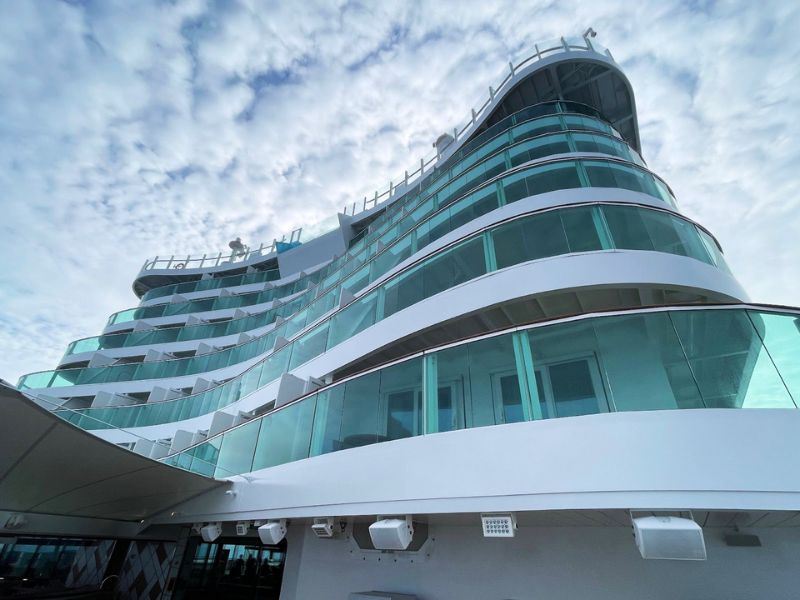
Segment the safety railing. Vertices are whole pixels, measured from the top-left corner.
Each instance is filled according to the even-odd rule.
[[[533,260],[564,254],[621,249],[647,250],[687,256],[724,269],[724,260],[710,237],[694,224],[669,212],[627,205],[592,205],[578,207],[551,209],[521,216],[468,237],[454,245],[423,259],[417,264],[394,275],[308,330],[295,329],[300,335],[277,345],[278,335],[289,335],[286,331],[277,332],[216,353],[188,358],[147,363],[55,371],[47,384],[52,387],[180,376],[211,371],[253,358],[274,348],[274,353],[262,359],[255,371],[255,383],[260,387],[329,350],[363,330],[414,304],[452,287],[494,271]],[[120,426],[150,425],[153,417],[170,421],[197,415],[196,411],[222,407],[212,402],[206,406],[194,397],[174,401],[126,407],[101,408],[101,420],[112,422],[121,417]],[[377,280],[408,254],[403,251],[385,261],[371,262],[364,275],[365,281]],[[216,396],[226,405],[239,399],[244,386],[238,377],[236,383],[228,382],[231,393]],[[21,379],[19,387],[29,387],[36,376],[48,376],[40,373]],[[307,312],[294,327],[314,323]],[[413,238],[408,252],[413,252]],[[332,297],[324,305],[329,308]]]
[[[462,342],[442,349],[433,349],[341,381],[163,459],[165,463],[216,478],[248,473],[309,457],[399,439],[477,427],[615,412],[708,409],[796,409],[800,400],[800,312],[796,310],[736,305],[707,308],[669,307],[610,312],[541,323]]]
[[[585,151],[600,152],[626,159],[638,165],[644,164],[640,156],[624,142],[615,130],[596,115],[589,107],[558,101],[532,106],[511,115],[478,136],[447,161],[437,177],[403,200],[403,205],[408,208],[423,200],[412,213],[413,221],[421,219],[420,209],[441,193],[447,193],[439,202],[443,204],[468,185],[474,185],[491,176],[494,168],[486,169],[482,165],[508,150],[501,158],[508,168],[531,157],[531,148],[537,148],[538,155],[553,151]],[[210,327],[215,334],[204,337],[213,337],[246,331],[242,318],[213,326],[195,325],[161,329],[143,329],[130,333],[112,333],[75,340],[68,348],[65,355],[102,349],[153,343],[201,339]],[[373,222],[378,228],[363,236],[344,254],[320,269],[300,279],[315,284],[320,281],[326,290],[350,274],[349,261],[360,264],[365,247],[374,246],[369,252],[370,256],[376,253],[379,245],[389,246],[401,231],[407,231],[395,211]],[[142,299],[170,294],[273,281],[279,277],[278,269],[167,285],[152,289]],[[109,323],[161,315],[140,312],[142,307],[123,310],[109,317]],[[251,329],[266,324],[257,315],[247,318],[247,327]],[[193,300],[190,310],[204,310],[214,305]],[[288,294],[286,286],[301,285],[299,281],[274,288]],[[552,143],[557,132],[564,132],[560,143]],[[469,174],[480,169],[481,179]],[[175,309],[181,311],[185,303],[176,303]],[[387,229],[394,222],[398,232]],[[457,183],[454,189],[448,187],[451,182]]]

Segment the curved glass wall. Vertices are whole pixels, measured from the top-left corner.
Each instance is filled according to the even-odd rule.
[[[580,152],[596,152],[618,157],[630,162],[643,166],[641,159],[628,145],[609,135],[573,132],[540,135],[532,140],[522,136],[531,132],[531,128],[525,124],[509,131],[498,139],[501,143],[485,150],[492,151],[492,158],[482,164],[480,168],[471,168],[463,177],[456,176],[452,183],[438,190],[446,196],[440,200],[440,205],[503,172],[526,162],[553,155]],[[274,271],[261,272],[171,285],[151,290],[143,299],[165,296],[174,293],[183,293],[275,280]],[[175,304],[157,305],[129,309],[110,315],[108,325],[138,319],[217,309],[214,297]],[[338,271],[341,265],[325,267],[295,283],[299,286],[310,279],[315,283],[320,279]],[[485,154],[477,152],[470,157],[469,166],[485,158]],[[549,128],[548,124],[537,120],[536,125],[544,129]],[[594,187],[623,187],[616,185],[598,185]],[[437,178],[432,187],[441,184],[441,178]],[[613,182],[614,177],[612,173],[606,179]],[[466,161],[451,170],[464,166]]]
[[[586,143],[609,145],[608,151],[623,156],[633,153],[628,146],[613,138],[591,134],[569,132],[525,141],[500,154],[444,187],[423,202],[414,210],[407,223],[403,223],[377,237],[364,249],[352,251],[312,274],[270,290],[220,298],[214,298],[128,309],[111,315],[107,323],[112,324],[140,319],[247,306],[269,301],[275,298],[294,293],[322,280],[322,287],[326,289],[340,282],[367,259],[381,251],[381,247],[395,242],[398,236],[440,208],[452,202],[467,188],[473,187],[505,170],[500,165],[511,168],[513,161],[520,157],[530,160],[530,153],[546,147],[549,153],[555,144],[565,144],[569,151],[577,151],[579,144]],[[572,187],[586,186],[590,172],[599,184],[619,181],[619,187],[641,191],[665,200],[669,205],[675,205],[665,185],[647,172],[632,171],[623,165],[607,166],[614,170],[601,182],[598,174],[604,168],[590,161],[583,175],[558,177],[559,169],[553,169],[549,178],[540,176],[528,183],[519,181],[509,189],[509,195],[498,199],[499,204],[512,202],[545,184]],[[75,341],[67,349],[65,355],[101,349],[135,346],[139,336],[133,335],[130,340],[112,337],[126,333],[96,336]],[[525,131],[509,131],[503,141],[518,139],[530,130],[532,123],[528,122],[520,125]],[[153,335],[153,338],[177,342],[178,333]],[[245,277],[263,276],[272,272],[239,275],[232,278],[238,281]],[[202,284],[229,279],[222,278],[177,285]],[[193,332],[189,332],[184,339],[202,339]],[[477,211],[490,204],[491,200],[486,200],[476,207]],[[439,225],[432,235],[446,232]],[[231,329],[231,332],[241,332],[247,329]],[[165,286],[174,292],[175,285]],[[351,285],[347,282],[352,291],[359,291]],[[543,127],[541,120],[533,123]],[[439,176],[434,184],[445,177]],[[363,238],[359,247],[368,240]],[[547,190],[541,189],[535,193],[542,193]]]
[[[143,295],[141,299],[143,301],[171,295],[245,285],[249,284],[274,281],[281,278],[279,269],[271,269],[269,270],[205,279],[161,286],[150,290]]]
[[[610,412],[706,408],[796,408],[800,398],[800,313],[727,307],[714,309],[639,311],[536,326],[433,351],[339,383],[168,458],[164,462],[210,476],[227,477],[335,451],[425,434],[507,423]]]
[[[324,352],[368,327],[417,302],[483,274],[520,263],[556,255],[631,247],[688,256],[715,266],[723,265],[721,254],[702,230],[672,213],[628,205],[587,205],[568,208],[550,209],[504,222],[460,241],[398,273],[309,330],[240,377],[201,394],[167,402],[123,407],[84,409],[99,420],[123,427],[141,426],[173,421],[200,415],[227,405]],[[80,369],[69,369],[25,376],[19,387],[31,387],[29,378],[38,376],[49,377],[44,383],[52,387],[78,384],[169,377],[206,372],[243,361],[268,351],[279,334],[287,338],[300,330],[299,323],[311,323],[306,309],[300,313],[292,331],[285,329],[291,322],[265,336],[224,351],[185,359]],[[383,273],[394,265],[386,263],[377,268]],[[241,385],[245,378],[256,387]],[[396,265],[404,258],[396,256]]]
[[[141,319],[154,318],[251,306],[272,301],[304,291],[318,282],[320,276],[316,273],[287,284],[260,291],[207,298],[182,302],[160,304],[129,309],[115,313],[109,317],[108,325]]]
[[[613,128],[597,109],[579,102],[565,101],[549,101],[527,107],[503,119],[487,130],[474,137],[457,152],[441,165],[436,165],[436,171],[440,173],[445,172],[455,163],[513,125],[548,115],[564,115],[562,120],[556,119],[555,126],[532,127],[542,134],[549,131],[573,129],[596,131],[608,134],[622,140],[623,136]],[[394,204],[373,222],[375,225],[385,223],[387,219],[397,216],[399,208],[417,199],[420,195],[429,192],[428,175],[413,184],[403,195],[402,199]],[[181,284],[171,284],[149,290],[142,298],[146,299],[174,293],[173,287]],[[473,164],[481,157],[477,157],[469,163]],[[194,291],[187,287],[182,291]],[[167,288],[163,293],[155,292]],[[195,282],[184,282],[189,285]],[[239,264],[234,268],[242,268]],[[481,153],[486,156],[486,150]]]

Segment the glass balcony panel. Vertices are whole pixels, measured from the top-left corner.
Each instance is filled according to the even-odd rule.
[[[309,323],[313,322],[335,307],[339,294],[339,289],[334,289],[317,299],[309,308],[309,314],[308,319]]]
[[[670,217],[671,224],[675,231],[677,236],[681,241],[682,246],[687,256],[691,257],[711,265],[716,265],[716,261],[703,241],[700,231],[695,225],[679,218],[674,217]]]
[[[412,268],[394,279],[385,286],[383,316],[385,318],[420,301],[424,298],[423,270],[421,266]]]
[[[724,257],[722,252],[714,239],[704,231],[698,229],[701,240],[708,253],[712,258],[713,263],[719,268],[726,272],[730,273],[731,272]]]
[[[585,161],[584,164],[591,187],[612,187],[626,189],[646,194],[664,200],[662,192],[655,184],[653,176],[644,171],[621,164],[603,161]]]
[[[766,351],[753,325],[744,311],[718,310],[699,311],[674,311],[670,314],[706,406],[712,408],[791,408],[795,406],[769,355]]]
[[[264,364],[261,376],[259,383],[259,387],[263,387],[267,384],[277,379],[289,369],[287,369],[292,347],[288,344],[268,357]]]
[[[49,371],[29,374],[22,377],[19,382],[20,389],[34,389],[48,387],[56,387],[60,385],[71,385],[75,382],[68,377],[64,378],[63,376],[66,372],[69,375],[75,372],[67,369],[62,371]]]
[[[369,272],[370,270],[370,265],[365,265],[341,283],[341,287],[347,289],[353,293],[358,292],[368,285],[370,278]]]
[[[302,329],[305,325],[305,320],[307,316],[307,311],[304,310],[296,314],[293,318],[289,319],[285,325],[285,327],[283,335],[288,338],[292,337]]]
[[[592,207],[579,207],[561,210],[559,212],[568,246],[570,252],[586,252],[599,250],[603,249],[602,243],[593,218]]]
[[[331,320],[329,339],[327,347],[329,349],[374,324],[376,320],[377,294],[371,293],[360,298],[335,315]]]
[[[406,236],[395,244],[384,251],[375,258],[370,266],[371,278],[373,281],[381,276],[410,256],[415,251],[414,236],[411,234]]]
[[[303,364],[325,352],[330,321],[326,321],[313,329],[294,342],[289,368],[291,370]]]
[[[444,210],[435,215],[428,221],[419,227],[416,233],[417,241],[417,249],[420,250],[432,242],[451,231],[450,220],[450,211]]]
[[[496,229],[491,233],[498,269],[523,262],[558,254],[565,254],[570,251],[563,225],[558,210],[529,217],[518,219]]]
[[[264,417],[262,426],[258,438],[252,470],[254,471],[306,458],[309,456],[311,437],[316,401],[316,397],[312,396]]]
[[[475,192],[464,198],[449,209],[450,216],[449,231],[452,231],[484,214],[498,208],[499,204],[496,187],[493,185]]]
[[[514,127],[512,133],[514,142],[518,142],[530,138],[553,132],[557,132],[562,130],[561,121],[556,115],[552,117],[542,118],[528,121]]]
[[[617,411],[704,408],[699,389],[687,362],[677,335],[667,313],[652,313],[594,320],[598,359],[613,395],[613,404]]]
[[[227,432],[223,436],[214,474],[215,478],[224,478],[230,475],[251,472],[254,454],[262,421],[259,419],[248,423]]]
[[[800,360],[798,360],[798,351],[800,351],[800,315],[794,314],[781,314],[748,310],[748,314],[782,379],[789,391],[796,405],[800,406]]]
[[[509,155],[512,166],[518,166],[523,163],[556,154],[563,154],[571,152],[566,136],[562,135],[552,135],[534,139],[517,145],[513,147],[509,150]]]
[[[535,374],[541,414],[545,418],[573,416],[609,411],[606,393],[607,386],[603,379],[597,339],[591,321],[586,321],[530,330],[528,335]],[[620,351],[627,354],[630,348],[626,346]]]
[[[606,133],[611,133],[613,130],[608,124],[600,120],[586,116],[572,115],[567,114],[563,116],[566,127],[571,130],[589,130],[598,131]]]
[[[380,380],[380,370],[348,382],[342,386],[330,390],[327,402],[326,419],[319,425],[322,429],[320,454],[376,443],[378,439],[379,408]]]
[[[581,187],[575,162],[569,161],[545,165],[517,173],[503,180],[506,203],[511,203],[526,197],[555,190]]]
[[[622,206],[602,206],[601,210],[608,225],[615,248],[639,250],[654,250],[655,246],[642,218],[642,212],[634,208]]]
[[[192,471],[209,477],[214,476],[215,467],[219,456],[220,446],[222,438],[216,438],[199,445],[191,451],[193,455],[191,466]],[[223,478],[228,475],[222,475]]]

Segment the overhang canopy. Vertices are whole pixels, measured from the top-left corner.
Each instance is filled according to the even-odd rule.
[[[54,515],[130,521],[139,521],[224,483],[154,461],[104,441],[66,422],[30,400],[14,388],[0,380],[0,511],[39,513]]]

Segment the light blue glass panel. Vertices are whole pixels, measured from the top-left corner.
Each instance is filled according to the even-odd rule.
[[[261,420],[256,420],[226,432],[222,437],[222,442],[216,466],[215,477],[222,478],[237,474],[250,472],[261,425]]]
[[[800,407],[800,315],[794,314],[781,314],[749,310],[747,311],[783,381],[787,387],[796,404]]]
[[[215,469],[219,455],[220,444],[222,443],[222,437],[218,437],[202,444],[190,451],[193,456],[190,469],[194,472],[211,477],[214,476]],[[220,474],[220,477],[226,477],[232,474]]]
[[[330,321],[326,321],[307,332],[294,342],[291,359],[289,366],[290,370],[320,355],[325,351]]]
[[[674,311],[670,314],[706,406],[712,408],[794,408],[794,404],[774,365],[744,310],[705,310],[701,311]]]
[[[316,399],[315,395],[305,399],[264,417],[255,452],[255,458],[253,464],[253,471],[309,457],[309,452]]]
[[[393,440],[422,434],[422,358],[419,357],[382,369],[381,373],[379,422],[377,431],[378,441]]]
[[[468,361],[470,389],[466,413],[466,427],[473,427],[523,421],[522,398],[516,366],[511,335],[504,335],[481,340],[468,345]]]
[[[318,413],[314,426],[314,442],[311,452],[316,455],[371,444],[378,441],[378,416],[380,385],[380,371],[366,375],[330,389],[318,395]]]
[[[571,149],[564,134],[550,135],[530,140],[516,145],[508,150],[511,166],[518,166],[526,162],[557,154],[565,154],[571,152]]]
[[[352,303],[331,319],[330,332],[327,347],[329,349],[374,324],[376,319],[377,294],[370,293]]]
[[[668,314],[663,312],[637,315],[593,319],[597,343],[598,362],[613,395],[612,401],[616,411],[703,408],[701,395]],[[586,350],[594,350],[587,345]]]
[[[512,134],[515,142],[552,132],[561,131],[562,127],[559,117],[547,117],[528,121],[516,126],[512,129]]]
[[[581,187],[576,162],[566,161],[536,167],[516,174],[503,180],[506,203],[511,203],[526,197],[557,190]]]

